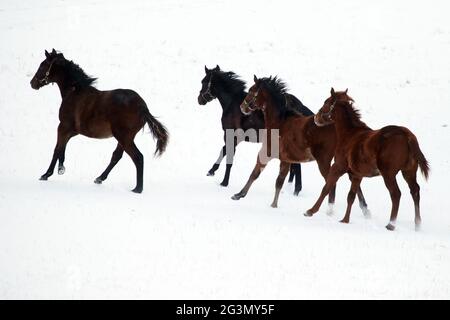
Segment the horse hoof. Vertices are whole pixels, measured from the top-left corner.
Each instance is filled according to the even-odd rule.
[[[235,200],[239,200],[243,197],[239,194],[236,194],[232,196],[231,199]]]
[[[213,176],[216,174],[213,172],[209,171],[207,174],[207,176]]]
[[[228,186],[228,182],[224,182],[220,183],[221,186],[226,187]]]
[[[348,220],[344,219],[343,219],[338,222],[342,223],[347,224],[350,222]]]
[[[363,214],[366,219],[370,219],[371,218],[371,214],[370,210],[366,207],[364,207],[363,209],[362,207]]]
[[[137,188],[137,187],[133,189],[132,192],[140,194],[140,192],[141,194],[143,189],[141,188]]]
[[[330,205],[327,210],[326,214],[329,216],[333,216],[334,214],[334,207],[331,205]]]
[[[309,211],[311,210],[309,210],[303,214],[305,215],[303,216],[308,217],[312,217],[313,215],[314,214]]]
[[[48,179],[49,178],[45,175],[42,176],[38,179],[42,181],[47,181]]]
[[[296,196],[298,196],[300,191],[299,189],[298,191],[294,191],[293,195]]]
[[[390,231],[394,231],[395,230],[395,226],[390,223],[386,226],[386,229]]]
[[[277,204],[273,203],[271,205],[272,208],[277,208]]]
[[[102,184],[103,180],[100,178],[96,178],[94,181],[95,184]]]
[[[63,175],[65,172],[65,168],[66,167],[62,166],[58,168],[58,175]]]

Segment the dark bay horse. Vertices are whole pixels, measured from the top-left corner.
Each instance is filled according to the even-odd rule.
[[[337,140],[337,144],[334,163],[327,177],[325,185],[316,204],[304,214],[310,217],[318,211],[324,198],[342,175],[346,173],[351,173],[351,186],[347,199],[347,209],[344,217],[341,222],[348,223],[350,219],[350,214],[356,191],[359,187],[363,177],[371,177],[381,175],[390,194],[392,205],[390,221],[386,228],[394,231],[397,217],[401,193],[396,180],[396,176],[400,170],[409,187],[415,205],[415,219],[416,231],[420,228],[421,220],[419,203],[420,199],[420,188],[415,177],[419,167],[426,180],[429,173],[429,165],[419,146],[417,139],[411,131],[404,127],[390,125],[377,130],[370,129],[365,123],[361,121],[359,111],[353,107],[353,99],[347,95],[347,91],[335,92],[332,87],[330,97],[326,99],[323,106],[315,117],[315,123],[322,128],[327,128],[334,124]]]
[[[242,112],[247,114],[259,110],[263,110],[268,136],[271,130],[279,130],[279,150],[280,168],[278,177],[275,184],[276,189],[272,207],[277,207],[279,194],[287,174],[290,163],[316,161],[321,174],[325,178],[327,177],[334,154],[336,145],[336,135],[333,127],[317,127],[314,122],[314,115],[306,116],[296,111],[286,97],[286,84],[276,77],[263,78],[259,79],[255,76],[253,85],[241,106]],[[252,173],[243,189],[231,198],[235,200],[245,197],[253,182],[257,179],[267,163],[261,162],[261,153],[271,148],[263,145]],[[362,192],[358,188],[358,194],[361,208],[366,216],[370,214]],[[330,210],[331,214],[335,196],[335,186],[332,186],[329,198]],[[269,161],[274,158],[269,157]]]
[[[101,175],[95,179],[95,183],[100,184],[107,179],[110,172],[122,157],[124,151],[130,156],[136,166],[137,174],[137,185],[132,191],[140,194],[143,189],[143,168],[144,160],[142,154],[134,143],[135,134],[147,123],[153,135],[157,140],[155,154],[160,155],[165,151],[168,140],[168,133],[166,128],[151,115],[144,100],[135,92],[131,90],[120,89],[108,91],[99,91],[92,85],[96,79],[88,76],[78,65],[65,59],[62,53],[57,53],[54,48],[51,53],[45,52],[46,59],[40,65],[30,83],[32,88],[37,90],[50,83],[56,83],[60,90],[62,101],[59,111],[59,121],[57,141],[50,165],[46,173],[41,176],[40,180],[46,180],[53,174],[56,163],[59,159],[58,174],[65,173],[64,162],[66,145],[71,138],[79,134],[94,138],[104,138],[115,137],[118,142],[117,146],[112,156],[110,163]]]
[[[214,176],[215,172],[219,167],[222,160],[227,155],[226,136],[226,130],[237,130],[241,129],[245,132],[252,129],[258,131],[265,128],[263,114],[260,110],[249,115],[244,115],[240,109],[240,105],[243,101],[247,93],[245,89],[245,82],[240,79],[235,73],[222,71],[219,66],[209,70],[205,65],[205,77],[201,80],[202,86],[198,98],[199,105],[205,105],[217,98],[222,106],[222,114],[221,121],[224,132],[224,140],[225,144],[222,148],[216,161],[208,172],[207,176]],[[295,189],[294,194],[298,195],[302,187],[301,172],[301,168],[300,164],[292,164],[290,172],[289,182],[292,182],[295,176]],[[236,139],[233,146],[233,155],[227,157],[227,161],[225,175],[221,184],[223,186],[228,186],[234,153],[237,146],[241,141]],[[259,142],[259,140],[255,141],[251,139],[246,139],[247,142]],[[302,111],[308,112],[307,109]]]

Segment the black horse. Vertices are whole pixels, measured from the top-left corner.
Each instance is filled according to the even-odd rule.
[[[47,180],[53,173],[57,161],[59,161],[58,174],[63,174],[65,170],[64,165],[66,145],[71,138],[79,134],[94,138],[106,138],[113,137],[117,139],[118,143],[111,159],[110,163],[101,175],[95,179],[95,183],[100,184],[107,179],[110,172],[122,157],[124,151],[130,156],[136,166],[137,180],[136,186],[132,191],[140,194],[143,189],[143,170],[144,160],[142,154],[134,143],[135,134],[147,123],[153,135],[157,140],[155,154],[161,154],[165,151],[168,140],[168,133],[166,128],[150,113],[144,100],[135,92],[131,90],[120,89],[108,91],[99,91],[93,85],[95,78],[90,77],[77,65],[71,61],[65,59],[62,53],[57,53],[54,48],[51,53],[45,52],[45,59],[40,65],[30,83],[32,88],[37,90],[50,83],[56,83],[60,90],[62,100],[59,112],[59,121],[57,141],[50,165],[46,172],[41,176],[40,180]]]
[[[222,71],[219,66],[209,70],[205,65],[205,76],[202,81],[202,86],[198,98],[198,103],[203,106],[217,97],[222,107],[222,115],[221,120],[224,133],[224,144],[216,161],[208,172],[208,176],[213,176],[218,168],[223,158],[227,155],[226,136],[226,130],[230,129],[235,130],[241,129],[245,132],[251,128],[257,132],[261,129],[265,129],[264,116],[260,110],[249,115],[244,115],[241,111],[240,106],[247,94],[245,83],[235,73]],[[295,176],[295,189],[294,194],[298,195],[302,188],[301,171],[301,164],[292,164],[290,170],[289,182],[292,182]],[[288,94],[287,98],[297,110],[306,115],[314,114],[297,99]],[[232,155],[226,165],[225,175],[221,184],[223,186],[228,186],[230,174],[233,161]],[[235,138],[233,146],[233,156],[237,146],[241,141]],[[252,142],[260,142],[259,135],[256,141],[249,139],[245,139],[245,141]]]

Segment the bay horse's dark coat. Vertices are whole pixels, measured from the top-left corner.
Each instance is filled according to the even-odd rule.
[[[137,178],[136,186],[133,191],[139,193],[143,191],[143,156],[134,143],[135,134],[147,123],[157,142],[155,154],[161,155],[165,150],[168,140],[168,133],[166,128],[151,115],[144,100],[135,92],[131,90],[121,89],[106,91],[101,91],[92,86],[95,79],[87,76],[81,68],[71,61],[66,60],[62,53],[58,53],[54,50],[50,53],[45,51],[46,59],[41,63],[37,72],[30,82],[33,89],[38,89],[50,83],[57,83],[61,94],[62,100],[59,112],[59,120],[57,144],[48,170],[41,176],[41,180],[47,180],[53,173],[57,161],[59,160],[58,174],[63,174],[65,170],[64,166],[65,152],[66,145],[70,138],[79,134],[94,138],[104,138],[115,137],[118,142],[116,149],[113,154],[110,163],[105,170],[94,182],[101,183],[105,180],[112,169],[122,157],[124,151],[130,156],[136,166]]]

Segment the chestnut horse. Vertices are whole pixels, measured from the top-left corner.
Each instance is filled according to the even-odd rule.
[[[59,121],[57,141],[50,165],[46,173],[41,176],[40,180],[46,180],[53,174],[56,163],[59,159],[58,174],[62,174],[66,171],[64,165],[66,145],[71,138],[79,134],[94,138],[106,138],[113,137],[117,139],[118,143],[116,148],[112,155],[110,163],[101,175],[95,179],[95,183],[100,184],[107,179],[110,172],[122,157],[124,151],[130,156],[136,166],[137,176],[137,185],[132,191],[140,194],[143,189],[143,156],[134,142],[135,135],[147,122],[153,135],[157,140],[155,154],[161,155],[165,151],[168,140],[168,133],[166,128],[151,115],[143,99],[135,92],[131,90],[120,89],[109,91],[100,91],[92,86],[96,79],[86,75],[80,67],[71,61],[66,60],[62,53],[57,53],[54,48],[51,53],[45,52],[46,59],[40,65],[30,83],[32,88],[37,90],[50,83],[57,83],[61,93],[62,101],[59,111]]]
[[[224,144],[216,161],[208,172],[207,176],[213,176],[220,165],[224,157],[227,156],[227,160],[225,174],[223,180],[220,184],[222,186],[228,186],[234,155],[237,145],[241,142],[237,138],[233,143],[233,154],[227,154],[226,137],[226,130],[237,130],[242,129],[244,133],[254,129],[258,133],[260,129],[265,129],[263,112],[258,111],[248,115],[244,115],[240,109],[240,105],[247,94],[245,90],[246,84],[233,72],[228,72],[222,71],[218,65],[214,69],[208,69],[205,65],[205,75],[201,82],[202,86],[198,98],[199,105],[205,105],[217,98],[221,105],[222,109],[221,123],[224,134]],[[298,195],[302,188],[301,169],[300,164],[291,164],[289,182],[292,182],[295,176],[295,184],[294,195]],[[310,110],[305,107],[299,106],[301,112],[312,114]],[[261,142],[258,140],[247,139],[244,141],[253,142]]]
[[[371,177],[381,175],[390,194],[392,205],[390,221],[386,228],[394,231],[401,193],[396,180],[396,176],[400,170],[409,187],[415,205],[415,219],[416,231],[420,228],[421,220],[419,203],[420,199],[420,188],[416,179],[417,170],[419,166],[423,175],[427,180],[429,172],[429,165],[419,146],[417,139],[411,131],[404,127],[390,125],[377,130],[370,129],[365,123],[361,121],[359,111],[353,107],[353,99],[347,95],[347,91],[337,92],[332,88],[330,97],[326,99],[323,106],[314,118],[316,125],[322,128],[330,127],[333,123],[336,131],[337,143],[334,163],[327,177],[325,185],[316,204],[304,214],[310,216],[317,212],[324,198],[342,175],[346,173],[351,173],[351,186],[347,199],[347,207],[345,215],[341,222],[349,223],[351,208],[357,191],[363,177]]]
[[[279,149],[280,169],[275,188],[275,194],[272,207],[277,207],[279,194],[287,174],[290,163],[317,161],[320,172],[325,179],[327,177],[336,146],[336,137],[334,127],[317,127],[314,122],[314,115],[305,116],[292,109],[286,98],[286,84],[276,77],[263,78],[259,79],[254,75],[254,85],[250,88],[249,92],[241,106],[242,113],[248,114],[257,110],[262,110],[264,114],[266,127],[268,136],[272,135],[270,130],[279,129]],[[263,145],[255,167],[243,189],[231,198],[235,200],[245,197],[251,185],[258,177],[267,164],[261,161],[261,153],[271,149]],[[365,216],[370,216],[362,191],[358,188],[358,194],[361,208]],[[329,198],[329,213],[332,213],[335,195],[335,186],[332,186]],[[270,141],[269,137],[266,141]]]

